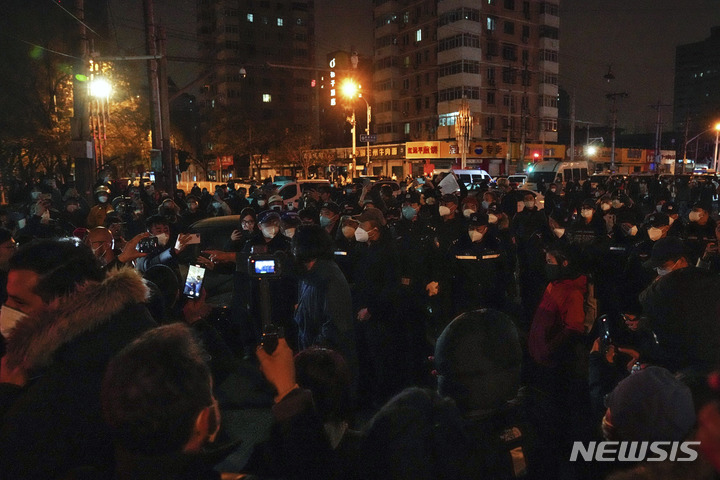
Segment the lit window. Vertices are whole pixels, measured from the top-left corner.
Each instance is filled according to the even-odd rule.
[[[271,95],[269,94],[264,94],[263,93],[262,98],[263,103],[270,103],[271,101]]]
[[[277,26],[282,27],[283,25],[283,19],[281,18],[277,18]]]
[[[404,124],[404,133],[406,134],[410,134],[410,124],[409,122]]]
[[[247,16],[247,21],[251,23],[254,21],[254,15],[252,13],[248,13]]]
[[[416,42],[420,42],[422,39],[422,31],[421,29],[417,29],[416,34]]]

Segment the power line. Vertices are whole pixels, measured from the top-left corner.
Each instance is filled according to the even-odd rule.
[[[78,18],[72,13],[66,9],[64,7],[54,0],[50,0],[51,2],[60,8],[74,19],[93,33],[99,37],[102,38],[99,34],[88,25],[84,22]]]
[[[18,38],[17,37],[0,32],[3,35],[7,37],[26,44],[55,54],[70,58],[77,59],[82,59],[79,57],[50,49],[34,43]]]

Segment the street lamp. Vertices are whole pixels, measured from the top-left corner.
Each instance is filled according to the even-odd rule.
[[[685,166],[687,162],[687,146],[692,142],[698,139],[702,135],[713,130],[717,131],[716,132],[716,145],[714,157],[714,163],[718,162],[717,161],[718,149],[718,133],[720,130],[720,123],[718,123],[713,127],[705,130],[686,141],[684,146],[683,165],[683,173],[685,173]],[[697,162],[697,157],[698,149],[696,144],[695,154],[695,158],[694,162]]]
[[[366,168],[370,169],[370,142],[369,137],[370,133],[371,107],[368,101],[362,95],[360,91],[361,86],[357,84],[351,79],[346,79],[341,85],[340,89],[344,97],[350,100],[355,100],[356,98],[360,98],[366,103],[367,109],[367,122],[365,131],[367,136],[366,157]],[[355,175],[356,161],[356,126],[355,107],[353,101],[353,107],[352,116],[347,119],[352,127],[352,164],[353,176]]]

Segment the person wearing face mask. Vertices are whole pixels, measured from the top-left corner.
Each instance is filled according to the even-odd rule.
[[[97,201],[96,205],[91,208],[88,214],[86,223],[88,228],[91,228],[104,225],[104,220],[107,213],[114,210],[110,202],[110,188],[104,185],[98,186],[95,191],[95,197]]]
[[[556,451],[556,458],[568,456],[571,443],[562,441],[568,438],[579,438],[583,431],[590,431],[590,411],[587,372],[587,360],[590,350],[585,347],[586,333],[584,304],[587,293],[588,278],[577,270],[575,260],[570,250],[562,247],[550,247],[546,253],[546,276],[549,282],[533,317],[528,336],[528,351],[531,359],[527,367],[531,389],[537,396],[538,408],[543,412],[544,422],[550,420],[553,424],[551,429],[542,429],[538,443],[553,445],[569,451]]]
[[[297,231],[297,228],[301,225],[301,221],[298,214],[295,212],[284,212],[281,216],[281,234],[288,238],[292,240]]]
[[[134,237],[127,242],[122,250],[116,251],[114,247],[114,239],[111,231],[105,227],[95,227],[89,231],[83,242],[92,248],[94,256],[98,259],[105,270],[117,269],[129,264],[138,258],[145,257],[147,253],[137,252],[136,247],[139,241],[150,236],[147,232],[142,233]]]
[[[283,198],[279,195],[276,194],[271,196],[268,200],[268,209],[275,211],[281,214],[284,208]]]
[[[709,215],[712,210],[711,204],[707,204],[702,202],[696,202],[689,213],[688,218],[689,222],[685,229],[685,236],[693,263],[695,263],[705,250],[707,244],[715,240],[715,234],[716,220]]]
[[[605,223],[596,209],[596,202],[592,199],[584,199],[579,210],[579,215],[571,225],[570,233],[573,243],[586,247],[607,236]]]
[[[323,227],[315,225],[307,225],[299,228],[292,241],[292,252],[297,263],[302,267],[299,277],[299,295],[293,321],[297,324],[298,338],[297,344],[300,351],[313,346],[318,346],[331,349],[341,354],[350,369],[352,385],[356,386],[358,381],[358,366],[355,327],[350,286],[334,259],[332,239]]]
[[[546,193],[545,191],[544,206],[545,209],[550,212],[554,211],[557,206],[563,201],[556,183],[549,184]]]
[[[493,308],[503,310],[507,305],[507,300],[514,278],[510,263],[497,238],[490,234],[487,214],[481,213],[474,213],[468,218],[467,237],[462,239],[452,247],[450,253],[452,260],[452,278],[453,316],[466,311],[479,308]]]
[[[467,230],[462,213],[458,210],[459,206],[458,196],[451,194],[444,194],[441,198],[438,210],[441,220],[437,227],[437,240],[440,251],[444,254],[448,252],[451,246],[463,236],[467,234]]]
[[[324,228],[329,234],[331,238],[335,238],[339,227],[340,209],[339,205],[332,201],[322,203],[319,214],[319,220],[320,226]]]
[[[476,195],[468,195],[462,200],[461,209],[463,216],[466,220],[473,214],[479,212],[479,204]]]
[[[69,235],[70,235],[75,228],[86,226],[87,213],[82,210],[78,199],[71,197],[64,201],[64,207],[59,214],[59,222],[63,230]]]
[[[514,216],[511,221],[510,229],[518,246],[518,250],[523,249],[532,235],[537,231],[544,228],[547,224],[547,220],[544,211],[539,210],[536,204],[535,194],[526,191],[523,195],[523,209]]]
[[[355,239],[362,245],[358,245],[358,257],[353,275],[354,282],[353,301],[354,316],[357,321],[358,343],[367,347],[359,349],[360,361],[360,380],[359,391],[360,401],[382,403],[401,388],[402,379],[400,375],[402,354],[397,347],[397,340],[404,338],[397,319],[397,301],[399,297],[400,281],[397,265],[397,254],[394,243],[389,234],[384,216],[379,209],[369,208],[355,218],[359,224],[355,232]]]
[[[181,231],[188,231],[191,225],[196,222],[207,217],[207,213],[202,209],[200,207],[199,200],[196,196],[191,194],[186,197],[186,208],[181,214]]]
[[[358,243],[355,238],[355,232],[360,223],[350,215],[344,215],[340,217],[339,226],[334,242],[334,250],[335,260],[350,285],[354,284],[353,273],[355,268],[354,266],[358,256]]]
[[[720,363],[720,324],[717,317],[720,306],[720,277],[709,271],[691,265],[687,247],[682,240],[675,237],[667,237],[656,242],[653,246],[651,258],[646,264],[646,268],[652,268],[658,272],[658,277],[638,296],[645,315],[648,319],[648,326],[657,336],[657,349],[651,362],[675,371],[686,369],[701,371],[713,368]]]
[[[131,268],[105,272],[89,247],[73,239],[52,239],[31,243],[19,248],[9,262],[8,298],[0,311],[0,326],[7,341],[7,347],[0,371],[1,398],[5,414],[0,425],[0,469],[6,478],[49,478],[83,465],[89,465],[103,470],[113,466],[112,438],[101,419],[100,384],[109,361],[125,346],[156,325],[145,305],[148,289],[139,274]],[[43,461],[37,461],[41,450]]]
[[[636,236],[639,236],[638,240],[630,249],[626,263],[623,269],[624,286],[625,294],[635,297],[651,283],[657,274],[653,269],[644,268],[643,265],[650,257],[654,244],[661,239],[666,238],[670,228],[668,215],[655,212],[651,214],[646,218],[644,226]],[[629,211],[620,216],[630,215]]]
[[[146,231],[152,236],[157,238],[158,246],[155,250],[136,260],[136,269],[141,273],[145,273],[148,269],[157,264],[162,264],[171,268],[175,271],[179,278],[183,278],[179,270],[179,261],[178,257],[185,249],[191,239],[191,234],[179,234],[177,238],[171,237],[169,224],[166,218],[160,215],[152,215],[146,221]]]
[[[418,384],[421,380],[424,372],[423,359],[432,353],[427,340],[428,336],[435,339],[439,334],[441,313],[443,305],[440,301],[443,296],[438,295],[442,269],[435,267],[444,263],[434,240],[434,230],[420,217],[421,205],[421,196],[414,189],[399,197],[402,202],[401,217],[392,230],[397,256],[398,273],[400,277],[398,304],[399,319],[408,342],[403,363],[408,369],[402,373],[407,377],[408,384]]]
[[[258,213],[263,212],[268,209],[267,198],[266,194],[259,189],[251,196],[253,201],[252,201],[251,205]]]

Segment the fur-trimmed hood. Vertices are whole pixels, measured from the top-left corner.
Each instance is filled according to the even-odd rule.
[[[26,371],[44,367],[50,364],[54,354],[58,349],[80,335],[92,330],[103,324],[130,304],[146,302],[149,295],[149,290],[142,277],[133,268],[124,268],[110,271],[102,282],[89,282],[79,287],[72,293],[54,302],[53,307],[39,317],[25,317],[16,324],[8,336],[6,354],[9,367],[22,366]]]

